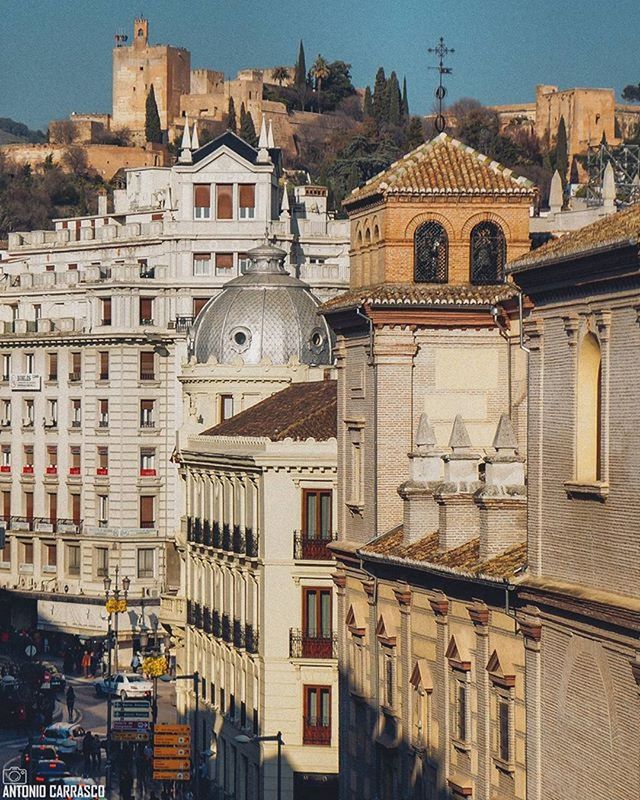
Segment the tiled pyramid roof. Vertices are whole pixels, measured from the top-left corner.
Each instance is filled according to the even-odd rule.
[[[636,203],[623,211],[606,216],[589,225],[558,238],[516,259],[508,265],[508,272],[517,273],[533,267],[539,267],[565,259],[576,258],[589,253],[611,248],[617,245],[634,244],[640,242],[640,203]]]
[[[513,171],[444,133],[421,145],[353,191],[344,201],[345,207],[373,195],[468,195],[487,194],[532,196],[535,192],[535,186],[529,179],[516,175]]]

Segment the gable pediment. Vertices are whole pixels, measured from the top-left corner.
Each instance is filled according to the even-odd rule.
[[[381,613],[376,626],[376,636],[382,643],[391,646],[396,646],[396,629],[384,613]]]
[[[486,669],[489,674],[491,681],[496,685],[506,688],[512,688],[515,684],[515,674],[506,674],[496,650],[494,650],[486,666]],[[511,669],[509,666],[509,670],[511,673]]]
[[[350,604],[345,620],[345,623],[347,627],[353,635],[364,636],[366,631],[364,619],[360,611],[355,604]]]
[[[415,664],[410,679],[410,684],[417,690],[421,689],[426,692],[431,692],[433,689],[433,681],[430,669],[426,659],[418,659]]]

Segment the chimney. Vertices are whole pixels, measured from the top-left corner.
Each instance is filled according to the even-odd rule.
[[[517,452],[517,440],[508,414],[504,413],[500,418],[493,443],[497,455],[484,458],[486,467],[485,484],[475,495],[475,502],[479,511],[480,546],[479,558],[480,562],[493,558],[513,546],[525,541],[527,520],[526,515],[526,496],[524,466],[524,460]]]
[[[97,212],[98,216],[107,216],[108,212],[108,198],[106,190],[103,189],[98,192],[98,203]]]
[[[444,464],[444,480],[437,489],[435,497],[439,505],[439,546],[442,551],[456,548],[478,536],[478,510],[472,496],[482,485],[478,478],[478,465],[480,454],[472,450],[470,438],[461,415],[457,415],[453,424],[449,445],[452,452],[443,456]]]
[[[563,191],[562,180],[559,172],[557,169],[553,175],[550,186],[549,203],[550,211],[555,214],[561,212],[563,203]]]
[[[420,417],[416,438],[416,446],[414,451],[408,454],[410,478],[398,488],[398,492],[403,501],[404,524],[403,529],[403,544],[407,546],[424,537],[437,531],[439,515],[438,506],[434,499],[434,492],[442,479],[442,461],[441,454],[435,450],[436,444],[435,434],[425,412]]]
[[[603,205],[605,209],[615,210],[616,191],[615,176],[611,162],[608,162],[605,168],[603,178],[602,191]]]

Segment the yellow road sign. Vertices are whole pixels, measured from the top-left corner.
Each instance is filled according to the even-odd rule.
[[[156,731],[154,735],[154,745],[167,746],[182,746],[189,747],[191,743],[191,738],[190,733],[186,734],[163,734]]]
[[[121,731],[112,731],[111,737],[115,741],[149,741],[151,735],[147,732]]]
[[[190,758],[190,748],[186,746],[159,746],[155,743],[154,748],[154,758]]]
[[[182,724],[164,724],[158,723],[155,727],[156,733],[173,734],[190,734],[190,726]]]
[[[154,771],[162,771],[164,770],[179,771],[189,770],[190,766],[190,760],[182,758],[175,759],[163,758],[158,759],[154,756],[153,767]]]
[[[153,771],[153,780],[171,780],[186,781],[190,780],[190,776],[189,772],[185,772],[179,771],[180,772],[168,771]]]

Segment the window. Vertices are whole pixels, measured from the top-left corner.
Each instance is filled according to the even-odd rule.
[[[81,506],[81,495],[75,493],[71,495],[71,502],[72,520],[75,525],[80,525],[82,521]]]
[[[238,253],[238,268],[240,273],[243,274],[247,272],[249,268],[251,261],[246,253]]]
[[[11,539],[5,538],[4,544],[3,548],[0,548],[0,561],[4,564],[11,564]]]
[[[255,219],[255,184],[240,184],[238,188],[239,192],[239,219]]]
[[[303,620],[302,643],[302,656],[316,658],[331,658],[333,654],[332,635],[331,589],[315,588],[304,588],[303,593]]]
[[[140,401],[140,427],[147,428],[155,427],[154,414],[155,401],[153,400],[146,399]]]
[[[140,365],[140,380],[155,380],[155,355],[153,351],[141,351],[139,363]]]
[[[2,382],[8,382],[10,378],[11,372],[11,354],[3,354],[2,359]]]
[[[27,471],[28,472],[33,473],[33,445],[28,445],[23,447],[24,461],[23,472]]]
[[[156,476],[155,461],[155,448],[143,448],[140,452],[140,476]]]
[[[154,548],[139,548],[137,552],[137,578],[154,578]]]
[[[154,298],[142,297],[139,300],[139,323],[142,325],[153,325],[153,306]]]
[[[446,231],[442,225],[434,221],[424,223],[418,227],[414,235],[414,278],[416,282],[439,283],[446,283],[448,279],[448,239]]]
[[[8,468],[2,471],[8,472],[10,471],[11,463],[11,445],[2,445],[1,450],[1,461],[0,466]]]
[[[82,423],[82,418],[81,399],[73,399],[71,402],[71,428],[80,428]]]
[[[454,688],[454,734],[456,739],[461,742],[466,742],[468,738],[468,727],[467,723],[468,709],[468,686],[465,676],[457,679],[453,682]]]
[[[70,265],[69,263],[67,269],[70,271],[77,271],[78,269],[78,264],[72,263]]]
[[[601,451],[602,381],[601,354],[599,342],[592,333],[587,333],[582,340],[578,354],[576,422],[576,480],[585,483],[601,480]]]
[[[99,351],[99,367],[98,372],[99,380],[109,380],[109,351]]]
[[[218,184],[216,187],[216,217],[220,220],[231,220],[233,217],[233,184]]]
[[[95,553],[96,573],[97,577],[106,577],[108,574],[108,548],[104,547],[96,547]]]
[[[11,423],[11,400],[2,400],[2,427],[9,427]]]
[[[30,491],[25,491],[23,496],[24,510],[25,516],[27,520],[32,521],[34,517],[34,493]]]
[[[395,704],[395,656],[392,649],[384,647],[381,656],[381,669],[382,695],[383,705],[392,710]]]
[[[111,298],[101,298],[102,325],[109,326],[112,324],[111,305]]]
[[[55,265],[51,264],[47,264],[45,267],[46,272],[54,272],[55,270]]]
[[[219,418],[221,422],[233,416],[233,395],[224,394],[219,396]]]
[[[155,497],[152,495],[143,496],[140,496],[140,528],[146,529],[155,528],[155,516],[154,512],[155,502]]]
[[[141,278],[147,279],[151,279],[155,278],[155,267],[148,265],[147,259],[138,259],[139,270],[139,274]],[[159,215],[159,219],[162,220],[162,215]],[[152,214],[152,222],[154,216]]]
[[[193,258],[193,276],[207,276],[211,274],[211,253],[194,253]]]
[[[350,442],[350,480],[349,489],[350,495],[346,504],[355,507],[362,507],[364,495],[364,458],[362,440],[362,428],[360,426],[347,428]]]
[[[71,367],[69,375],[69,381],[81,381],[81,352],[71,352]]]
[[[429,746],[431,739],[431,706],[430,701],[433,688],[426,661],[420,659],[415,665],[410,680],[412,698],[411,699],[412,721],[412,744],[418,748],[425,748]]]
[[[194,219],[209,219],[211,216],[211,186],[208,184],[194,184]]]
[[[41,319],[42,317],[42,309],[41,304],[34,304],[33,308],[34,310],[34,318],[36,321]]]
[[[57,381],[58,377],[58,356],[57,352],[53,352],[48,354],[48,380],[53,381]]]
[[[476,284],[490,284],[501,283],[504,279],[504,268],[506,260],[506,242],[503,231],[495,222],[485,221],[476,225],[471,232],[470,250],[471,266],[471,283]]]
[[[233,253],[216,253],[215,258],[215,266],[216,276],[230,276],[233,270]]]
[[[29,565],[33,565],[34,561],[34,548],[32,542],[22,542],[22,553],[21,564]]]
[[[35,371],[35,355],[32,353],[25,353],[25,372],[32,375]]]
[[[24,401],[24,408],[23,427],[33,427],[34,423],[34,401],[30,399]]]
[[[107,527],[108,525],[109,508],[108,507],[108,495],[97,495],[98,519],[98,525],[101,527]]]
[[[510,703],[507,698],[501,697],[498,701],[498,711],[497,715],[498,727],[498,746],[497,750],[499,759],[504,762],[508,762],[511,760],[510,729]]]
[[[46,543],[44,547],[44,565],[50,567],[56,567],[57,563],[57,548],[56,544],[50,544]]]
[[[81,549],[79,545],[67,545],[67,570],[69,575],[80,575],[81,559]]]
[[[54,525],[57,521],[57,516],[58,512],[57,503],[58,496],[56,491],[52,492],[47,492],[47,502],[49,517],[49,522]]]
[[[96,475],[108,475],[108,447],[104,446],[97,447],[97,464]]]
[[[98,402],[98,423],[100,428],[105,428],[109,426],[109,399],[99,399]]]
[[[209,298],[193,298],[193,314],[194,320],[200,312],[204,307],[208,301]]]
[[[57,470],[57,445],[47,445],[47,472],[51,471],[54,475]]]
[[[304,714],[303,743],[313,745],[330,745],[331,741],[331,688],[327,686],[304,686]]]
[[[74,474],[79,475],[81,466],[81,448],[78,446],[72,446],[70,449],[70,474]]]
[[[332,490],[312,490],[308,489],[303,491],[303,527],[305,535],[309,538],[318,538],[326,540],[330,539],[331,533]]]
[[[57,427],[58,421],[58,404],[56,399],[47,399],[47,415],[45,419],[45,426],[53,428]]]

